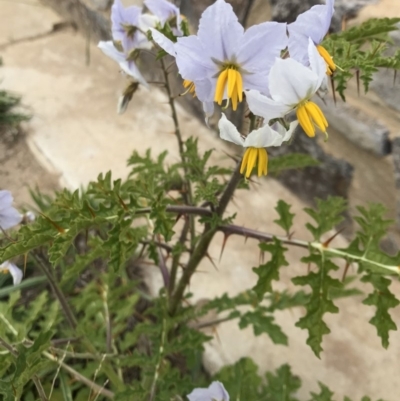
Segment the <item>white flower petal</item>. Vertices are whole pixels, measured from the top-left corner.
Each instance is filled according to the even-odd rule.
[[[273,100],[263,95],[257,90],[251,90],[245,92],[248,105],[251,112],[257,116],[263,117],[268,123],[272,119],[282,117],[290,111],[291,107],[287,105]]]
[[[194,389],[191,393],[186,396],[190,401],[229,401],[229,395],[225,389],[222,383],[215,381],[207,388],[200,388]]]
[[[244,30],[233,10],[231,5],[222,0],[217,0],[214,4],[208,7],[203,13],[199,22],[198,37],[204,47],[212,57],[220,61],[230,60],[237,49],[238,44],[242,38]]]
[[[159,24],[159,20],[156,16],[152,15],[145,13],[147,14],[141,14],[139,18],[139,29],[143,31],[143,32],[147,32],[150,29],[155,27],[158,22]]]
[[[21,283],[23,277],[23,273],[21,269],[20,269],[14,264],[8,261],[6,261],[0,265],[0,271],[8,271],[11,275],[13,278],[13,284],[16,285]]]
[[[226,117],[224,113],[222,113],[221,118],[219,121],[218,125],[220,133],[220,137],[223,139],[227,141],[232,142],[243,147],[244,141],[234,124],[229,121]]]
[[[150,30],[152,34],[153,40],[165,51],[169,54],[174,57],[176,57],[175,44],[168,38],[160,32],[154,28],[150,28]]]
[[[270,92],[272,99],[281,103],[293,106],[310,97],[315,93],[319,78],[313,71],[295,60],[289,58],[284,60],[280,59],[277,59],[269,74],[269,82]]]
[[[258,129],[251,132],[246,138],[244,142],[244,146],[247,147],[263,148],[273,146],[280,146],[283,141],[283,136],[278,132],[274,130],[267,124],[262,127]]]
[[[100,41],[98,44],[98,48],[100,48],[103,52],[105,54],[109,57],[113,59],[115,61],[119,63],[125,61],[125,55],[121,52],[116,49],[112,41]]]
[[[314,91],[314,94],[318,90],[326,76],[327,66],[326,68],[326,63],[319,53],[316,47],[310,38],[309,40],[308,47],[308,53],[310,62],[310,66],[312,70],[318,77]]]
[[[294,120],[294,121],[290,123],[288,131],[281,123],[277,122],[271,126],[271,128],[278,132],[282,137],[282,141],[285,142],[289,140],[294,132],[298,125],[298,120]]]

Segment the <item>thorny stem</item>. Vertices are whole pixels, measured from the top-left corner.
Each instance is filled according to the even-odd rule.
[[[170,299],[169,311],[172,316],[174,314],[183,297],[186,288],[190,282],[191,278],[198,266],[200,262],[207,253],[209,245],[218,229],[218,226],[212,227],[208,222],[204,226],[204,230],[188,262],[181,278],[178,283],[177,287]],[[218,218],[222,218],[227,207],[234,194],[235,190],[242,178],[240,171],[241,162],[239,162],[236,167],[221,196],[215,212]],[[251,113],[250,118],[249,133],[254,129],[256,122],[256,117]]]
[[[165,82],[165,86],[167,93],[173,121],[175,128],[175,135],[177,139],[179,151],[183,166],[185,179],[185,188],[183,188],[182,194],[184,201],[186,205],[193,205],[193,198],[191,184],[187,177],[188,177],[187,162],[185,155],[184,142],[183,142],[179,124],[178,116],[176,110],[175,103],[170,84],[169,79],[168,72],[163,59],[161,59],[161,64],[164,76]],[[195,221],[194,216],[189,216],[190,223],[189,226],[191,241],[190,239],[191,247],[193,247],[195,238]]]
[[[177,252],[173,257],[172,262],[168,292],[169,292],[170,296],[174,290],[175,282],[181,256],[181,252]],[[179,237],[178,243],[183,246],[185,243],[186,239],[190,226],[190,219],[186,218],[184,226],[181,232],[180,239]]]
[[[172,296],[169,308],[169,311],[172,316],[175,312],[183,296],[185,290],[190,281],[191,277],[195,271],[198,265],[205,255],[206,255],[208,247],[218,229],[218,226],[212,228],[208,222],[204,226],[204,230],[195,249],[188,262],[181,278],[177,286],[176,290]],[[220,199],[216,212],[218,217],[222,218],[228,204],[233,195],[234,192],[242,177],[239,171],[240,167],[240,163],[239,162],[229,181]]]

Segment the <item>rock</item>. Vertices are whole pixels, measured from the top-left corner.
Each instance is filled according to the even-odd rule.
[[[345,103],[338,99],[336,105],[331,97],[326,97],[323,101],[318,98],[314,101],[320,106],[330,125],[332,127],[339,132],[349,140],[354,143],[359,147],[373,153],[378,156],[383,157],[390,153],[389,129],[381,122],[371,117],[364,112],[348,103]]]
[[[400,137],[393,139],[392,146],[393,164],[394,170],[394,174],[396,189],[396,219],[397,227],[400,228]]]
[[[298,128],[293,141],[287,146],[269,148],[268,153],[272,156],[295,153],[300,153],[307,154],[320,161],[320,165],[297,170],[289,170],[281,172],[277,178],[283,184],[303,200],[309,203],[314,203],[316,198],[326,199],[329,196],[340,196],[347,198],[353,174],[353,168],[351,164],[344,160],[338,159],[325,153],[315,139],[307,137],[301,128]]]
[[[91,0],[91,2],[97,10],[104,11],[108,9],[111,6],[112,0]]]
[[[297,16],[315,5],[324,4],[324,1],[316,0],[271,0],[272,8],[272,16],[273,20],[281,22],[286,22],[290,23],[296,20]],[[335,3],[335,13],[332,20],[331,31],[336,32],[341,30],[342,20],[345,19],[354,18],[362,7],[377,1],[375,0],[337,0]]]
[[[374,74],[374,78],[369,87],[390,107],[397,111],[400,111],[400,80],[396,78],[394,70],[390,71],[386,69],[381,69],[376,73]],[[393,55],[394,52],[399,49],[400,45],[400,31],[395,31],[390,33],[390,36],[393,41],[393,45],[390,46],[387,52],[387,54]],[[400,24],[398,24],[399,30],[400,28]]]

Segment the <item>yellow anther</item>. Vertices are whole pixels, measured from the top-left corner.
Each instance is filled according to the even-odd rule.
[[[328,75],[332,75],[332,74],[336,69],[337,68],[332,58],[329,53],[323,46],[319,45],[317,45],[317,49],[319,53],[326,63],[327,65],[327,73]]]
[[[296,111],[296,115],[300,125],[308,136],[310,137],[314,137],[315,135],[315,129],[307,112],[305,106],[305,104],[303,104],[298,107]]]
[[[268,157],[266,149],[260,148],[248,147],[246,150],[242,160],[240,172],[242,175],[245,171],[245,177],[247,178],[250,176],[253,169],[257,163],[258,169],[258,176],[265,175],[267,174],[267,169]]]
[[[228,101],[231,99],[232,101],[232,106],[233,110],[237,109],[238,102],[241,102],[243,99],[243,82],[242,77],[239,71],[235,68],[225,68],[220,74],[217,81],[216,88],[215,96],[214,101],[221,105],[226,90]]]
[[[327,135],[326,130],[328,126],[328,123],[323,113],[317,104],[311,101],[307,101],[298,106],[296,112],[297,118],[301,126],[305,132],[309,137],[315,137],[315,126],[319,128],[323,132]]]
[[[186,90],[182,95],[186,95],[188,93],[192,93],[194,97],[195,95],[196,97],[195,89],[195,85],[193,81],[187,80],[186,79],[183,81],[183,85]]]

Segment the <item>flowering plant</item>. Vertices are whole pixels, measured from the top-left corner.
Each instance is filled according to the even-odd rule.
[[[190,35],[188,22],[175,5],[166,0],[144,0],[145,9],[135,6],[125,7],[120,0],[114,0],[111,13],[112,40],[99,42],[99,48],[116,62],[129,82],[118,105],[120,113],[126,110],[132,96],[144,96],[151,85],[140,58],[149,51],[161,68],[179,151],[179,161],[167,164],[165,152],[159,155],[133,153],[129,161],[131,172],[127,179],[112,180],[111,172],[102,174],[83,191],[61,191],[53,199],[33,193],[40,212],[34,221],[26,221],[12,206],[11,193],[0,191],[0,225],[4,234],[0,251],[0,270],[12,274],[13,284],[0,289],[0,318],[4,325],[0,325],[0,393],[6,400],[25,399],[182,401],[274,400],[297,401],[304,398],[300,379],[289,365],[271,363],[262,378],[254,361],[246,356],[213,372],[201,358],[221,326],[237,320],[240,329],[251,328],[255,336],[266,335],[270,344],[292,346],[279,313],[296,310],[296,327],[307,332],[306,343],[318,359],[323,355],[322,345],[330,331],[327,314],[338,313],[344,298],[360,294],[360,288],[371,292],[363,298],[362,304],[372,306],[370,323],[375,327],[383,347],[388,348],[390,332],[397,329],[391,310],[400,304],[391,287],[399,275],[400,255],[389,256],[378,245],[390,226],[382,206],[359,207],[357,221],[360,227],[351,242],[336,248],[332,245],[347,204],[341,197],[317,200],[314,208],[307,208],[309,239],[295,238],[293,207],[281,199],[276,206],[276,227],[254,228],[235,224],[236,215],[228,208],[239,191],[248,190],[244,207],[250,208],[257,184],[270,172],[316,164],[313,159],[297,155],[290,159],[268,157],[267,147],[291,146],[293,136],[306,134],[312,141],[318,132],[328,138],[329,123],[314,99],[326,93],[329,81],[342,97],[353,69],[342,49],[354,47],[365,84],[371,71],[363,61],[372,32],[381,36],[394,29],[398,19],[370,22],[360,28],[325,39],[334,10],[333,0],[304,12],[293,24],[266,22],[245,29],[226,0],[217,0],[202,13],[197,33]],[[252,286],[238,293],[220,294],[213,299],[193,301],[191,286],[209,252],[219,233],[223,235],[221,257],[233,235],[259,241],[260,261],[253,269]],[[175,63],[181,80],[180,94],[191,93],[202,105],[206,122],[217,113],[219,137],[235,145],[231,169],[212,162],[212,150],[203,153],[198,149],[202,138],[185,138],[181,132],[175,92],[166,59]],[[150,264],[156,267],[162,282],[157,295],[151,296],[142,279]],[[289,247],[302,249],[301,264],[306,268],[295,273],[289,268]],[[320,381],[318,393],[311,391],[311,401],[332,400],[333,392]],[[400,70],[400,56],[381,56],[378,64]],[[230,116],[242,112],[246,125],[238,127]],[[349,265],[355,265],[354,278],[347,277]],[[352,396],[359,396],[365,390],[354,386]],[[266,202],[263,198],[259,205],[260,222]],[[305,379],[305,388],[313,390],[309,377]],[[239,281],[246,273],[242,267],[236,276]],[[342,278],[334,273],[344,264]],[[32,292],[21,295],[21,288],[32,288]],[[4,232],[20,224],[18,231]],[[329,380],[330,376],[321,376],[312,379]],[[24,267],[25,277],[14,262]],[[45,282],[52,294],[40,287]],[[270,255],[267,263],[262,259],[265,253]],[[269,351],[259,348],[257,355]]]

